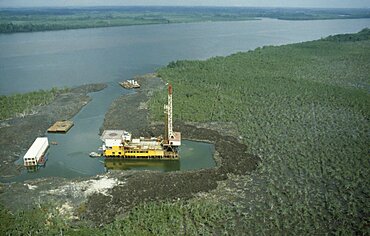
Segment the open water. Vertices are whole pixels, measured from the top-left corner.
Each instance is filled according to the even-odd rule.
[[[49,159],[46,167],[34,173],[23,172],[20,176],[10,179],[17,181],[33,178],[52,176],[73,177],[95,175],[107,171],[101,159],[88,158],[88,153],[97,149],[101,144],[98,134],[105,113],[114,99],[121,95],[130,92],[117,86],[117,82],[131,78],[136,75],[152,72],[159,67],[167,65],[170,61],[185,59],[204,59],[215,56],[224,56],[240,51],[248,51],[264,45],[278,45],[312,40],[334,34],[356,32],[366,27],[370,27],[370,19],[332,20],[298,21],[287,21],[271,19],[262,19],[254,21],[222,22],[137,26],[26,33],[8,34],[0,34],[0,95],[6,95],[56,87],[69,87],[91,83],[106,83],[110,85],[105,90],[91,94],[93,100],[73,118],[75,125],[66,135],[48,134],[49,141],[56,141],[59,145],[51,146],[48,153]],[[181,161],[176,163],[154,163],[150,166],[138,163],[118,164],[114,162],[111,166],[115,169],[152,169],[164,171],[197,169],[215,166],[212,156],[214,148],[212,144],[184,141],[181,153]]]

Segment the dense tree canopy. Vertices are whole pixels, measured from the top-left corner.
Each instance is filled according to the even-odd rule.
[[[251,152],[260,156],[263,160],[260,169],[253,175],[253,181],[234,180],[233,185],[246,186],[245,191],[253,192],[253,196],[246,194],[246,200],[240,200],[247,228],[256,233],[272,234],[290,232],[297,235],[302,233],[321,234],[332,232],[347,234],[365,233],[368,228],[368,220],[370,205],[368,199],[370,195],[369,185],[370,167],[368,152],[369,144],[370,92],[370,30],[366,29],[357,34],[332,36],[322,40],[282,46],[268,46],[247,52],[237,53],[227,57],[217,57],[204,61],[178,61],[158,70],[158,74],[166,81],[172,83],[174,88],[174,112],[175,120],[201,122],[235,123],[244,143],[248,144]],[[160,119],[164,101],[163,92],[159,92],[151,101],[150,109],[153,119]]]

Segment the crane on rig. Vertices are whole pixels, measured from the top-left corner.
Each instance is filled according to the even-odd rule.
[[[172,96],[173,92],[172,85],[168,84],[168,100],[166,105],[164,105],[165,121],[165,126],[164,139],[163,136],[146,138],[142,137],[137,138],[133,138],[130,132],[123,130],[105,130],[100,138],[103,142],[103,155],[107,158],[117,159],[122,158],[135,158],[158,159],[179,159],[179,148],[181,145],[181,133],[173,131],[173,111]]]

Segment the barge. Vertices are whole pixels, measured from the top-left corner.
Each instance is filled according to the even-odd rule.
[[[67,120],[61,120],[63,121],[58,121],[53,124],[47,131],[50,133],[66,133],[71,129],[74,124],[73,121]],[[51,143],[54,144],[54,143],[55,142]]]
[[[130,132],[123,130],[105,130],[101,136],[103,143],[102,147],[103,151],[103,156],[108,159],[153,159],[174,160],[179,159],[179,154],[178,150],[181,145],[181,132],[173,132],[172,115],[172,86],[169,84],[168,91],[168,104],[164,106],[165,110],[165,132],[164,136],[145,138],[146,137],[133,138]]]
[[[123,87],[127,89],[140,88],[140,84],[135,80],[127,80],[123,82],[119,82],[119,84]]]
[[[29,167],[31,167],[44,166],[47,160],[46,153],[47,150],[49,146],[48,138],[46,137],[38,137],[34,142],[26,153],[23,158],[24,164],[24,166]]]

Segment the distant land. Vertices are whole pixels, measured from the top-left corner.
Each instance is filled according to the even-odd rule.
[[[260,18],[271,18],[283,20],[316,20],[339,19],[347,19],[370,18],[370,9],[324,9],[316,8],[312,9],[304,8],[263,8],[241,7],[164,7],[125,6],[127,7],[99,7],[77,8],[4,8],[0,9],[0,33],[9,33],[60,30],[87,28],[140,25],[201,22],[210,21],[235,21],[256,20]]]
[[[70,180],[56,177],[31,180],[25,182],[0,184],[0,235],[200,235],[243,235],[247,232],[252,235],[369,235],[369,192],[368,181],[370,174],[369,141],[370,97],[370,29],[364,29],[358,33],[336,35],[314,41],[278,46],[266,46],[224,57],[215,57],[204,60],[184,60],[174,61],[155,71],[164,83],[172,83],[174,90],[174,122],[189,139],[214,141],[219,162],[217,168],[180,172],[139,171],[135,172],[112,172],[102,175]],[[77,108],[88,99],[85,93],[102,89],[102,84],[67,90],[69,95],[58,96],[64,91],[54,90],[5,97],[0,112],[19,113],[12,106],[21,107],[26,100],[34,100],[38,105],[42,96],[49,105],[39,107],[44,113],[15,118],[14,122],[24,122],[22,127],[12,121],[4,121],[0,134],[0,150],[10,155],[2,155],[0,171],[12,167],[21,146],[30,141],[25,134],[36,135],[47,127],[50,120],[67,110],[72,113],[76,106],[69,107],[76,101]],[[160,126],[154,123],[149,127],[143,124],[163,119],[163,102],[167,100],[165,91],[155,88],[157,78],[147,77],[138,92],[129,96],[123,95],[112,104],[104,120],[106,126],[117,127],[124,122],[142,133],[157,130]],[[248,152],[262,159],[257,169],[251,171]],[[106,192],[92,192],[90,186],[106,186]],[[232,136],[225,135],[230,124],[235,125]],[[122,114],[135,115],[135,119],[122,119]],[[149,109],[142,109],[139,104],[147,104]],[[14,143],[22,139],[27,141]]]

